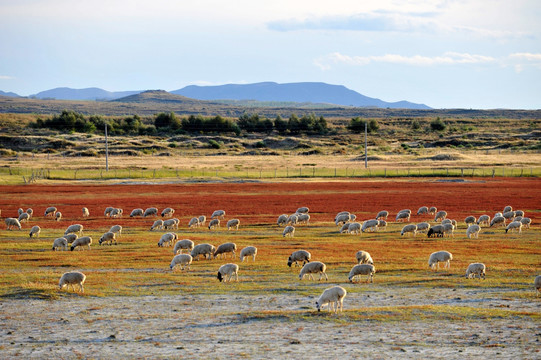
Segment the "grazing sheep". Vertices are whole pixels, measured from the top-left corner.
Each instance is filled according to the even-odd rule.
[[[19,208],[18,211],[18,216],[20,216],[23,212],[24,214],[24,210],[21,208]]]
[[[351,222],[356,220],[357,216],[354,214],[350,214],[349,217],[349,221]]]
[[[180,254],[175,256],[174,257],[171,262],[170,267],[171,270],[174,271],[175,267],[179,266],[182,272],[186,269],[189,270],[191,264],[193,259],[191,255],[189,254]]]
[[[374,265],[370,264],[360,264],[353,266],[353,267],[350,272],[348,278],[349,282],[354,282],[354,278],[361,275],[368,275],[366,283],[371,282],[373,283],[373,276],[376,271]]]
[[[163,228],[167,230],[172,229],[178,228],[178,219],[168,219],[164,221],[163,222]]]
[[[307,207],[301,207],[296,210],[296,213],[301,214],[307,214],[309,212],[309,208]]]
[[[77,233],[78,235],[82,235],[83,231],[83,225],[79,224],[73,224],[69,226],[68,227],[63,235],[66,235],[72,233]]]
[[[90,250],[90,246],[92,242],[92,238],[89,236],[84,236],[78,238],[73,242],[71,247],[71,251],[74,251],[75,248],[79,247],[80,250],[84,250],[84,246],[88,246],[89,251]]]
[[[382,219],[387,220],[387,218],[389,214],[389,212],[385,210],[381,210],[383,211],[378,212],[375,219],[378,220]]]
[[[345,214],[337,215],[335,219],[335,223],[337,226],[341,224],[341,223],[344,224],[350,220],[350,213],[343,213]]]
[[[521,234],[522,230],[522,223],[518,221],[514,221],[507,225],[505,232],[508,233],[510,229],[513,232],[518,229],[519,234]]]
[[[88,217],[90,216],[89,209],[87,207],[83,207],[82,210],[82,216],[84,217]]]
[[[212,219],[209,223],[208,229],[211,230],[209,229],[220,227],[220,220],[218,219]]]
[[[198,217],[194,217],[189,221],[188,226],[189,228],[196,227],[200,226],[199,225],[199,219]]]
[[[476,218],[473,216],[470,216],[466,217],[464,221],[466,225],[468,225],[476,223]]]
[[[443,221],[447,216],[448,215],[446,211],[442,210],[440,211],[438,211],[435,216],[434,221]]]
[[[507,220],[511,220],[511,221],[513,220],[515,216],[515,212],[513,211],[507,211],[509,212],[505,212],[501,215]]]
[[[249,246],[244,248],[243,248],[240,253],[240,258],[241,262],[243,262],[245,257],[252,256],[254,262],[257,254],[257,248],[253,246]]]
[[[83,285],[86,279],[86,275],[82,274],[84,273],[73,271],[75,272],[67,272],[62,275],[59,281],[59,290],[63,290],[61,289],[67,285],[68,291],[71,284],[73,291],[76,291],[74,286],[76,283],[79,287],[80,292],[84,293],[84,289]]]
[[[541,288],[541,275],[538,275],[534,280],[534,286],[536,290],[536,295],[538,298]]]
[[[52,250],[56,251],[60,249],[61,247],[65,251],[67,250],[68,242],[64,237],[60,237],[60,238],[55,239],[53,243]]]
[[[199,219],[199,225],[197,226],[204,226],[206,222],[206,216],[204,215],[200,215],[198,219]]]
[[[522,218],[520,222],[523,224],[523,227],[529,229],[531,224],[531,218],[524,217],[526,218]]]
[[[304,266],[307,263],[309,263],[311,258],[311,254],[307,251],[303,250],[298,250],[294,252],[289,256],[287,266],[291,267],[293,263],[296,266],[300,265],[298,263],[302,261]]]
[[[444,234],[443,229],[443,225],[439,224],[434,226],[433,226],[428,230],[427,235],[428,238],[433,237],[443,237]]]
[[[444,268],[450,268],[450,260],[452,260],[452,255],[450,252],[444,251],[439,251],[431,254],[428,261],[428,264],[431,269],[436,269],[436,266],[439,270],[439,262],[444,262]]]
[[[296,225],[298,221],[298,216],[297,214],[293,214],[289,216],[287,221],[286,224]]]
[[[476,274],[481,280],[481,278],[485,279],[486,273],[486,266],[482,263],[471,263],[468,267],[466,271],[465,277],[468,279],[473,278],[475,278]]]
[[[49,207],[45,210],[44,216],[46,217],[49,216],[54,216],[55,212],[56,214],[57,208],[53,206]]]
[[[218,271],[217,276],[217,277],[220,282],[224,282],[231,281],[232,276],[235,275],[235,281],[239,282],[238,281],[238,272],[239,268],[237,264],[229,263],[221,266]]]
[[[139,208],[136,208],[135,210],[134,208],[130,214],[130,217],[143,216],[144,212],[143,209]]]
[[[30,219],[30,215],[28,213],[24,212],[19,215],[18,220],[21,223],[26,222]]]
[[[495,213],[494,217],[502,216],[503,214],[500,212],[496,212],[498,213]]]
[[[378,220],[378,224],[376,230],[383,229],[381,230],[385,230],[387,226],[387,222],[384,220]]]
[[[512,211],[512,206],[508,205],[509,206],[505,206],[503,210],[503,214],[504,213]]]
[[[286,225],[289,217],[288,216],[287,214],[283,214],[279,216],[277,221],[277,225],[280,226]]]
[[[62,213],[61,212],[57,212],[55,215],[55,219],[56,221],[60,221],[62,217]]]
[[[400,221],[404,222],[408,221],[408,222],[410,221],[410,217],[411,213],[405,212],[399,212],[396,216],[395,222],[396,220],[396,222]]]
[[[101,244],[108,241],[109,245],[113,245],[112,244],[114,240],[115,245],[117,244],[116,240],[116,236],[115,233],[111,232],[106,232],[100,237],[99,241],[99,245],[103,245]]]
[[[218,218],[224,219],[226,212],[223,210],[216,210],[212,213],[211,218],[211,219]]]
[[[422,222],[417,224],[417,232],[428,232],[428,231],[430,228],[430,224],[427,222]]]
[[[366,251],[361,250],[357,252],[355,256],[358,264],[373,264],[373,260],[370,254]]]
[[[343,301],[347,293],[347,292],[343,287],[339,286],[334,286],[334,287],[326,289],[324,291],[316,302],[316,307],[319,312],[323,306],[327,305],[329,309],[329,312],[333,312],[338,313],[338,310],[343,311]]]
[[[175,211],[175,210],[169,207],[168,207],[163,210],[162,209],[161,216],[164,217],[172,217]]]
[[[109,217],[110,215],[110,214],[114,208],[112,207],[107,207],[104,212],[104,216]]]
[[[213,255],[214,260],[217,256],[222,255],[221,258],[226,258],[226,253],[230,253],[232,254],[232,258],[235,258],[236,254],[235,252],[237,249],[236,243],[229,242],[225,243],[218,246]]]
[[[444,236],[446,233],[449,237],[453,237],[454,233],[455,226],[451,223],[445,223],[447,224],[442,224],[443,228],[443,232]]]
[[[68,242],[69,243],[73,243],[73,241],[74,241],[79,237],[77,236],[79,235],[71,233],[73,234],[68,234],[63,236]]]
[[[503,226],[507,225],[506,224],[505,218],[502,216],[495,216],[490,223],[490,227],[491,227],[497,224]]]
[[[295,227],[289,225],[285,227],[283,233],[283,237],[289,236],[290,237],[294,237]]]
[[[323,276],[325,277],[326,281],[328,281],[328,277],[326,273],[325,274],[326,269],[326,265],[324,263],[317,261],[313,261],[315,262],[310,262],[305,264],[302,268],[299,274],[299,279],[303,281],[304,275],[308,275],[309,279],[315,280],[314,279],[313,274],[319,274],[319,282]]]
[[[401,232],[401,236],[404,236],[404,234],[410,233],[414,234],[413,235],[414,238],[417,232],[417,225],[415,224],[408,224],[403,227]]]
[[[39,237],[40,231],[41,233],[41,229],[38,225],[32,227],[29,233],[29,237],[31,238],[35,236],[35,237]]]
[[[31,218],[33,215],[33,210],[32,208],[28,208],[26,211],[26,212]]]
[[[7,225],[7,230],[11,230],[14,226],[18,227],[19,230],[21,230],[21,225],[17,218],[6,218],[5,221],[6,227]]]
[[[340,233],[344,233],[344,232],[348,233],[348,229],[350,224],[348,223],[347,223],[343,225],[342,226],[339,232]]]
[[[190,252],[193,250],[194,246],[194,242],[188,239],[182,239],[184,240],[180,240],[175,243],[173,251],[174,254],[181,253],[183,252],[181,251],[185,249],[188,250]]]
[[[194,260],[198,259],[199,255],[203,255],[204,258],[211,259],[212,255],[215,251],[216,249],[213,245],[206,243],[202,244],[195,245],[191,252],[191,255]]]
[[[403,209],[398,212],[400,213],[407,213],[411,215],[412,211],[409,209]]]
[[[371,219],[366,221],[362,224],[361,232],[362,231],[363,232],[371,231],[373,232],[377,231],[377,227],[379,226],[379,220]]]
[[[484,225],[489,226],[490,224],[490,216],[485,214],[479,217],[477,221],[477,225]]]
[[[523,218],[522,216],[517,216],[512,220],[515,221],[520,221],[521,222]]]
[[[300,223],[308,225],[309,224],[310,216],[309,214],[299,214],[297,218],[297,223],[302,224]]]
[[[473,236],[474,237],[477,239],[481,228],[480,226],[476,224],[472,224],[467,228],[466,233],[467,236],[470,240]]]
[[[430,206],[428,213],[431,215],[435,215],[437,212],[437,208],[433,206],[431,208]]]
[[[522,216],[520,217],[524,217],[524,211],[520,210],[516,210],[515,213],[515,217]]]
[[[427,206],[423,206],[419,208],[417,212],[417,215],[426,214],[428,214],[429,210]]]
[[[227,227],[228,232],[230,229],[231,228],[235,227],[236,230],[238,230],[240,224],[240,220],[238,219],[232,219],[228,221],[226,225]]]
[[[122,230],[122,226],[120,225],[115,225],[111,227],[109,231],[110,232],[117,234],[118,234],[118,237],[122,236],[121,235]]]
[[[123,213],[123,209],[118,208],[114,208],[110,213],[109,216],[112,218],[118,218],[122,217]]]
[[[145,210],[143,214],[143,218],[150,216],[157,216],[158,212],[158,209],[154,207],[150,207]]]
[[[150,231],[163,229],[164,224],[163,220],[159,219],[153,223],[153,224],[150,229]]]
[[[352,223],[346,224],[343,226],[348,225],[348,228],[347,233],[352,234],[360,234],[362,230],[361,224],[357,222]]]

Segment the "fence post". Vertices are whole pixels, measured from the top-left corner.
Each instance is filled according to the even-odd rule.
[[[384,177],[388,176],[386,174],[386,167],[384,170]]]
[[[461,168],[461,177],[465,176],[464,175],[464,170],[465,169]]]
[[[334,177],[338,176],[337,175],[337,170],[335,166],[334,173]]]
[[[315,177],[315,167],[313,167],[313,173],[312,177]]]
[[[492,172],[492,178],[496,177],[495,176],[495,169],[493,169]]]

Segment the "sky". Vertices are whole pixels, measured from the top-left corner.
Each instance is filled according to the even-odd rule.
[[[110,91],[160,89],[171,91],[190,85],[242,84],[269,81],[281,83],[302,82],[321,82],[345,86],[364,95],[387,101],[405,100],[437,108],[510,109],[541,109],[541,0],[336,0],[176,0],[0,0],[0,90],[26,96],[57,87],[83,88],[97,87]]]

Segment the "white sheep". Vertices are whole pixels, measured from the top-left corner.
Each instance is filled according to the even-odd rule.
[[[228,221],[226,225],[228,231],[232,228],[234,227],[237,231],[238,229],[240,224],[240,220],[238,219],[232,219]]]
[[[344,233],[344,232],[348,233],[348,229],[350,224],[349,223],[345,223],[344,226],[343,224],[339,232],[340,233]]]
[[[88,217],[90,216],[89,209],[87,207],[83,207],[82,210],[82,216],[84,217]]]
[[[19,208],[18,211],[18,216],[20,216],[23,212],[24,214],[24,210],[21,208]]]
[[[489,226],[490,224],[490,220],[491,220],[489,215],[484,214],[479,217],[477,221],[477,225],[484,225]]]
[[[56,221],[60,221],[62,217],[62,213],[61,212],[57,212],[56,211],[55,218]]]
[[[198,219],[199,219],[199,223],[198,226],[204,226],[206,221],[206,216],[204,215],[200,215]]]
[[[110,212],[109,216],[112,218],[118,218],[122,217],[123,213],[123,209],[119,208],[115,208]]]
[[[115,233],[111,232],[106,232],[100,237],[99,241],[99,245],[101,245],[103,243],[108,242],[110,246],[111,244],[112,246],[113,240],[116,246],[117,243],[116,240],[116,236]]]
[[[374,275],[376,271],[374,265],[370,264],[359,264],[354,266],[353,267],[350,272],[348,278],[349,282],[354,282],[354,278],[361,275],[368,275],[366,283],[371,282],[373,283],[373,275]]]
[[[212,255],[215,251],[216,249],[213,245],[206,243],[202,244],[195,245],[191,252],[191,255],[194,260],[198,259],[199,255],[203,255],[204,258],[211,259]]]
[[[15,226],[18,227],[19,230],[21,230],[21,225],[17,218],[6,218],[5,221],[6,227],[7,225],[7,230],[13,230],[11,229]]]
[[[466,233],[467,237],[470,239],[473,237],[478,238],[479,233],[481,229],[481,227],[480,226],[476,224],[472,224],[467,228]]]
[[[522,216],[516,216],[513,221],[517,221],[521,222],[523,218]]]
[[[430,228],[430,224],[427,222],[422,222],[417,224],[417,232],[428,232]]]
[[[343,301],[347,293],[347,292],[343,287],[339,286],[334,286],[334,287],[326,289],[324,291],[316,302],[316,308],[320,311],[323,306],[327,305],[329,309],[329,312],[333,312],[338,313],[338,310],[343,311]]]
[[[493,217],[497,217],[500,216],[500,218],[503,214],[500,212],[496,212],[498,213],[495,213]]]
[[[429,214],[431,215],[435,215],[437,212],[437,207],[436,207],[433,206],[429,208]]]
[[[353,222],[353,223],[346,224],[343,226],[348,225],[347,233],[352,234],[361,234],[362,228],[361,224],[357,222]]]
[[[106,209],[104,211],[104,216],[109,217],[111,212],[114,208],[112,207],[106,207]]]
[[[523,227],[529,229],[531,224],[531,218],[529,218],[525,217],[521,219],[521,224],[522,222]]]
[[[513,206],[507,205],[509,206],[505,206],[503,210],[503,213],[509,212],[513,210],[512,207]]]
[[[33,210],[32,208],[28,208],[26,211],[26,212],[31,218],[33,215]]]
[[[60,237],[60,238],[55,239],[53,243],[52,250],[56,251],[60,249],[61,247],[65,252],[67,249],[68,243],[66,239],[64,237]]]
[[[474,279],[476,275],[481,279],[481,278],[485,279],[486,273],[486,268],[485,264],[481,263],[471,263],[468,267],[466,271],[465,277],[469,279],[473,277]]]
[[[476,223],[476,219],[475,216],[470,216],[466,217],[464,221],[466,225],[468,225]]]
[[[297,218],[297,223],[301,224],[305,224],[307,225],[309,224],[310,216],[309,214],[303,213],[304,214],[299,214]]]
[[[56,214],[57,208],[53,206],[49,207],[45,210],[44,216],[54,216],[55,212]]]
[[[341,224],[345,224],[345,223],[350,221],[350,213],[348,212],[349,213],[344,213],[337,215],[335,219],[335,223],[337,226]]]
[[[410,221],[410,219],[411,213],[407,212],[399,212],[396,216],[395,222],[401,221],[403,222]]]
[[[194,217],[189,221],[188,226],[189,228],[196,227],[198,227],[200,223],[199,224],[199,219],[198,217]]]
[[[298,221],[298,216],[297,214],[293,214],[289,216],[287,222],[286,222],[287,224],[296,225]]]
[[[427,206],[423,206],[419,208],[417,212],[417,215],[426,214],[428,214],[429,210]]]
[[[130,217],[143,216],[144,212],[143,209],[139,208],[136,208],[135,210],[134,208],[130,214]]]
[[[73,224],[69,226],[68,227],[63,235],[66,235],[72,233],[77,233],[78,235],[82,235],[84,226],[80,224]]]
[[[415,224],[408,224],[403,227],[401,232],[401,236],[403,236],[408,233],[412,233],[414,238],[417,232],[417,225]]]
[[[328,281],[328,277],[326,273],[325,274],[326,269],[326,265],[324,263],[317,261],[313,261],[315,262],[309,262],[304,265],[301,270],[299,274],[299,279],[303,281],[304,275],[308,275],[309,279],[315,280],[314,279],[313,274],[318,274],[320,275],[318,281],[319,279],[320,281],[323,276],[325,277],[326,281]]]
[[[80,250],[84,250],[84,246],[87,246],[90,251],[90,246],[92,242],[92,238],[89,236],[82,236],[84,237],[80,237],[73,241],[72,245],[70,249],[72,251],[76,250],[74,249],[78,247],[79,247]]]
[[[440,211],[438,211],[435,216],[434,221],[443,221],[447,216],[448,215],[446,211],[442,210]]]
[[[208,229],[210,230],[211,229],[220,227],[220,220],[216,218],[217,219],[212,219],[209,223]]]
[[[283,231],[283,237],[289,236],[290,237],[294,237],[295,227],[289,225],[285,227]]]
[[[40,231],[41,233],[41,229],[38,225],[32,227],[29,233],[29,237],[31,238],[35,236],[35,237],[39,237]]]
[[[159,241],[158,244],[159,247],[164,247],[167,242],[168,247],[169,246],[171,246],[173,241],[177,240],[178,239],[178,235],[175,233],[168,232],[170,233],[166,233],[161,236]]]
[[[175,219],[168,219],[163,221],[163,228],[167,230],[178,228],[178,219],[174,218]]]
[[[122,230],[122,226],[120,225],[114,225],[109,229],[109,232],[111,232],[119,235],[118,236],[119,238],[121,235]]]
[[[211,219],[218,218],[224,219],[226,212],[223,210],[216,210],[212,213],[211,218]]]
[[[400,213],[407,213],[411,215],[412,211],[409,209],[403,209],[398,212]]]
[[[237,264],[229,263],[221,266],[218,271],[217,276],[217,277],[220,282],[224,282],[231,281],[231,280],[234,274],[235,275],[235,279],[238,283],[238,272],[239,268]]]
[[[179,266],[182,272],[186,269],[189,270],[191,264],[193,259],[191,255],[189,254],[180,254],[175,256],[174,256],[172,260],[170,265],[170,269],[174,271],[175,267]]]
[[[538,298],[541,288],[541,275],[538,275],[534,280],[534,286],[536,290],[536,295]]]
[[[28,213],[24,212],[19,215],[18,220],[21,223],[26,222],[30,219],[30,215]]]
[[[181,253],[183,252],[181,251],[185,249],[188,250],[190,252],[193,250],[194,246],[194,242],[188,239],[184,239],[176,242],[174,246],[173,251],[174,254]]]
[[[294,266],[298,266],[301,261],[303,262],[303,265],[310,262],[311,256],[311,255],[308,251],[302,250],[298,250],[296,251],[295,251],[289,256],[287,265],[290,267],[294,264],[296,265]]]
[[[68,291],[71,284],[73,291],[76,291],[74,286],[76,283],[79,287],[79,291],[84,293],[84,289],[83,285],[86,279],[86,275],[82,274],[84,273],[73,271],[75,272],[67,272],[62,275],[59,281],[59,290],[63,290],[61,289],[67,285]]]
[[[358,264],[373,264],[373,260],[370,254],[366,251],[361,250],[357,252],[355,256]]]
[[[387,226],[387,221],[383,220],[378,220],[377,230],[385,230]]]
[[[253,246],[249,246],[244,248],[243,248],[240,253],[240,258],[241,262],[243,262],[245,257],[252,256],[254,262],[257,254],[257,248]]]
[[[447,224],[442,224],[443,228],[443,232],[444,236],[446,233],[449,237],[453,237],[454,235],[455,226],[451,223],[445,223]]]
[[[451,253],[447,251],[439,251],[431,254],[428,261],[428,264],[430,268],[435,270],[437,266],[438,270],[439,268],[439,262],[444,262],[444,268],[450,268],[450,262],[453,258]]]
[[[309,212],[309,208],[307,207],[301,207],[296,210],[296,213],[301,214],[307,214]]]
[[[163,210],[162,209],[161,216],[164,217],[172,217],[175,211],[173,208],[168,207]]]
[[[515,216],[515,212],[513,211],[507,211],[509,212],[505,212],[501,215],[507,220],[511,220],[511,221],[513,220]]]
[[[287,214],[282,214],[278,217],[277,224],[279,226],[286,225],[289,217],[288,216]]]
[[[164,224],[163,220],[159,219],[155,221],[154,222],[152,226],[151,225],[150,231],[163,229]]]
[[[513,233],[516,229],[517,230],[520,235],[522,231],[522,223],[518,221],[513,221],[507,225],[505,232],[508,233],[510,229]]]
[[[148,208],[144,211],[143,216],[144,218],[150,216],[157,216],[158,212],[158,209],[154,207],[149,207],[151,208]]]
[[[385,210],[383,210],[379,212],[378,213],[376,216],[376,220],[378,220],[382,219],[387,220],[387,218],[389,214],[389,212]]]
[[[498,225],[505,226],[506,224],[505,218],[502,216],[495,216],[490,223],[490,227],[495,226],[493,225]]]
[[[235,251],[237,250],[237,246],[235,243],[229,242],[225,243],[218,246],[213,255],[214,260],[216,258],[220,255],[222,255],[221,258],[226,258],[226,253],[230,253],[232,254],[232,258],[235,258],[236,254]]]
[[[516,210],[515,213],[515,217],[522,216],[520,217],[524,217],[524,211],[522,210]]]
[[[63,236],[68,242],[69,243],[73,243],[73,241],[74,241],[79,237],[77,236],[79,235],[71,233],[73,234],[68,234]]]
[[[349,221],[352,222],[356,220],[357,216],[354,214],[350,214],[349,217]]]

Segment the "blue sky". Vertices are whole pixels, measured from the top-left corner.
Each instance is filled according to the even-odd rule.
[[[311,81],[343,85],[364,95],[388,101],[408,100],[438,108],[504,108],[541,109],[541,0],[413,0],[313,1],[295,0],[199,0],[195,1],[135,0],[0,0],[0,90],[12,91],[24,96],[64,85],[73,88],[99,87],[111,91],[156,89],[175,90],[191,84],[210,85],[272,81],[281,83]]]

